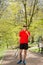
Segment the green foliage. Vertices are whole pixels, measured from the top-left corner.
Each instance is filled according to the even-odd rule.
[[[35,37],[35,42],[37,40],[39,36],[43,36],[43,21],[41,20],[34,20],[31,25],[29,29],[31,31],[31,35]]]
[[[35,49],[28,49],[31,51],[36,53],[40,51],[39,50],[38,48],[33,48]]]
[[[0,7],[0,12],[1,14],[0,15],[1,17],[0,17],[0,47],[8,44],[9,46],[12,46],[12,45],[17,45],[19,42],[18,42],[19,37],[18,36],[19,35],[19,32],[22,29],[23,24],[25,23],[24,16],[26,15],[24,13],[26,12],[24,11],[24,7],[22,2],[15,1],[15,2],[11,0],[8,1],[8,0],[6,0],[7,2],[5,3],[4,0],[3,1],[1,0],[3,5],[1,5],[1,7]],[[39,10],[39,12],[33,17],[33,21],[30,26],[30,25],[29,30],[32,36],[34,36],[34,40],[36,41],[39,38],[40,35],[43,36],[43,14],[42,14],[42,11]],[[29,3],[27,3],[27,8],[26,8],[27,9],[27,19],[29,20],[30,19],[29,12],[30,11],[30,6],[28,5]],[[7,4],[7,5],[4,5],[4,4]],[[40,17],[42,18],[40,19]],[[30,22],[28,21],[28,23]],[[6,9],[5,6],[6,6]],[[39,17],[39,20],[38,20]],[[9,2],[7,3],[7,2]],[[22,1],[22,0],[21,0]],[[9,3],[9,4],[8,4]],[[5,9],[4,8],[5,8]],[[3,10],[4,9],[4,10]],[[36,19],[37,19],[37,20]]]

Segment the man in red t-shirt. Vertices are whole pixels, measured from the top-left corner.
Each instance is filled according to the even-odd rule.
[[[19,38],[20,46],[20,60],[17,64],[21,63],[22,61],[22,52],[24,49],[24,56],[23,61],[24,65],[27,63],[25,61],[27,52],[28,46],[28,39],[30,35],[30,32],[26,30],[26,25],[24,25],[23,27],[23,31],[22,29],[19,33],[20,40]]]

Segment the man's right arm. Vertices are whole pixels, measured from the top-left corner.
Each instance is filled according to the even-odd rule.
[[[26,31],[26,33],[29,37],[30,36],[30,32]]]

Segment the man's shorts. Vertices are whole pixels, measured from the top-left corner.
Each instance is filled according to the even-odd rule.
[[[28,48],[28,44],[26,43],[22,44],[20,44],[20,49],[24,49],[27,50]]]

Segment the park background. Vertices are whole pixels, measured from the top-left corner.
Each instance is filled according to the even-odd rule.
[[[33,48],[28,49],[33,52],[40,53],[42,51],[43,53],[43,47],[41,51],[40,52],[39,42],[41,42],[42,40],[43,42],[43,6],[43,0],[0,0],[0,58],[1,60],[4,55],[4,52],[7,50],[12,49],[19,44],[18,39],[19,39],[18,35],[20,30],[22,29],[24,24],[25,24],[29,27],[26,28],[30,31],[31,35],[29,42],[29,46],[31,47],[35,47],[32,49]],[[42,42],[42,46],[43,44]]]

